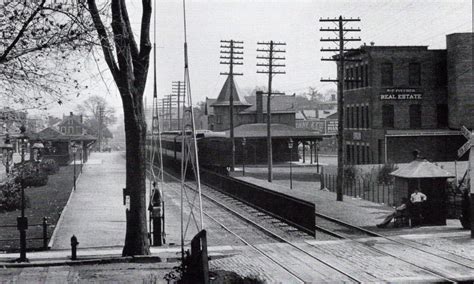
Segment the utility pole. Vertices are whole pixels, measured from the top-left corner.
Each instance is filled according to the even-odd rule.
[[[360,61],[358,60],[344,58],[344,52],[354,50],[356,49],[345,49],[344,46],[345,42],[356,41],[360,41],[360,38],[344,38],[345,34],[349,32],[360,32],[360,28],[346,28],[343,26],[349,22],[359,22],[360,18],[354,19],[352,18],[346,19],[341,16],[338,18],[319,19],[320,22],[331,22],[336,24],[337,28],[321,28],[320,31],[325,32],[335,32],[338,38],[321,38],[321,42],[329,42],[338,43],[339,47],[337,49],[325,48],[321,48],[321,52],[338,52],[338,54],[332,58],[322,58],[322,61],[338,61],[338,71],[337,80],[327,79],[321,79],[321,82],[337,82],[338,96],[338,152],[337,180],[336,185],[337,201],[343,201],[344,162],[344,154],[343,150],[344,144],[344,99],[343,94],[344,82],[349,80],[344,78],[344,68],[345,61]]]
[[[221,72],[220,75],[226,75],[230,77],[230,93],[229,102],[230,108],[229,112],[230,120],[230,135],[232,147],[232,158],[231,171],[235,171],[235,153],[234,124],[234,96],[233,92],[234,86],[234,81],[233,76],[242,76],[244,73],[234,73],[234,65],[243,65],[243,55],[243,41],[225,40],[221,40],[221,49],[220,64],[229,65],[229,72]]]
[[[272,170],[273,166],[272,153],[271,126],[271,95],[283,94],[281,93],[272,93],[272,79],[274,75],[279,74],[286,74],[286,72],[279,69],[286,66],[283,64],[278,64],[279,61],[285,60],[285,57],[279,56],[276,54],[287,52],[283,49],[277,49],[281,46],[286,46],[287,43],[270,41],[271,42],[257,42],[257,45],[263,48],[257,48],[257,52],[259,52],[264,55],[258,55],[257,58],[263,60],[263,63],[257,63],[257,67],[264,67],[264,70],[257,70],[257,73],[261,73],[268,74],[267,108],[267,147],[268,169],[268,181],[272,182],[273,177]]]
[[[180,107],[181,103],[184,103],[185,93],[185,88],[184,81],[173,81],[172,84],[172,92],[171,96],[176,97],[177,99],[177,129],[181,129],[181,112]],[[180,99],[183,98],[183,100]]]
[[[99,152],[102,152],[102,137],[103,131],[102,133],[103,118],[104,106],[100,105],[99,104],[98,109],[99,118],[98,121],[99,125],[98,134]]]

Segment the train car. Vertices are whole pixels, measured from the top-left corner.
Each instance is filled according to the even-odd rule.
[[[230,139],[227,138],[224,132],[215,132],[207,130],[198,130],[196,134],[199,162],[201,167],[224,173],[227,172],[227,168],[231,166],[231,146]],[[166,166],[172,166],[177,167],[181,164],[182,152],[182,141],[183,137],[181,131],[168,131],[161,133],[161,139],[163,160]],[[148,136],[147,143],[147,151],[150,151],[151,144],[150,141],[151,136]],[[191,133],[187,133],[186,135],[191,135]]]

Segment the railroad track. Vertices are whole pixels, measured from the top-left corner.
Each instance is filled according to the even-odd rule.
[[[204,198],[224,208],[232,214],[239,217],[247,223],[262,231],[276,241],[288,245],[293,249],[317,261],[335,271],[345,276],[350,281],[361,283],[363,282],[355,276],[349,274],[343,271],[321,259],[320,259],[309,253],[304,249],[299,247],[289,240],[275,232],[261,225],[233,209],[216,198],[213,197],[203,191],[206,191],[206,187],[201,187],[201,193]],[[237,238],[247,246],[284,270],[293,278],[298,282],[302,283],[306,283],[309,281],[298,274],[298,272],[287,266],[279,259],[271,255],[264,250],[260,248],[246,237],[232,229],[221,221],[208,214],[203,212],[206,216],[221,226],[225,230]],[[165,172],[166,176],[175,181],[180,181],[171,173]],[[195,190],[193,187],[187,186],[188,189]]]
[[[376,251],[382,254],[384,254],[415,266],[433,275],[442,279],[447,282],[453,283],[457,283],[458,279],[452,279],[448,276],[438,272],[423,267],[412,261],[408,261],[395,255],[386,252],[369,245],[361,239],[369,237],[374,237],[386,240],[394,243],[400,245],[431,255],[435,257],[441,258],[462,266],[470,269],[474,269],[474,264],[469,264],[470,259],[464,258],[465,261],[457,261],[451,258],[431,252],[428,248],[430,246],[420,243],[407,240],[403,240],[403,241],[374,232],[358,226],[353,225],[348,223],[331,217],[321,213],[315,212],[316,222],[316,229],[341,239],[347,239],[361,243],[369,250]],[[445,251],[448,255],[450,253]]]
[[[444,258],[457,264],[470,268],[473,267],[461,262],[457,262],[445,257],[434,254],[426,250],[420,248],[418,244],[413,244],[402,242],[348,223],[338,220],[320,213],[315,213],[316,223],[317,224],[315,229],[338,239],[349,239],[361,243],[366,250],[373,251],[392,257],[414,266],[443,281],[453,283],[457,282],[457,279],[453,279],[446,275],[437,271],[433,271],[412,261],[409,261],[368,245],[367,243],[363,242],[364,238],[371,237],[383,238],[405,246],[409,246],[422,252],[431,254],[434,256]],[[305,249],[277,233],[259,224],[226,204],[228,203],[240,206],[239,202],[228,196],[224,196],[222,192],[204,186],[201,188],[203,197],[224,208],[232,214],[240,218],[254,227],[265,232],[265,234],[278,242],[283,243],[289,246],[294,250],[307,256],[347,277],[349,281],[360,283],[365,282],[356,276],[342,270],[341,269],[310,253]],[[205,214],[211,219],[252,249],[286,271],[297,281],[303,283],[308,282],[303,277],[299,276],[297,271],[294,271],[277,258],[270,255],[251,241],[246,237],[230,228],[223,222]],[[216,199],[216,195],[221,196]],[[172,176],[168,172],[168,176]],[[226,202],[222,202],[221,198]]]

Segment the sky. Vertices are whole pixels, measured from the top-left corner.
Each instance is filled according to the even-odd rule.
[[[332,43],[320,42],[320,38],[335,37],[334,33],[318,31],[322,27],[336,27],[330,23],[319,23],[320,18],[336,18],[341,15],[346,18],[360,18],[360,22],[349,23],[346,27],[359,27],[362,31],[349,33],[346,36],[361,37],[361,42],[348,43],[349,47],[356,48],[365,43],[369,45],[372,41],[377,45],[420,45],[427,46],[431,49],[446,49],[446,34],[458,32],[472,32],[472,0],[316,0],[280,0],[276,1],[244,0],[186,0],[186,7],[190,80],[193,103],[204,101],[206,97],[216,98],[225,80],[225,76],[218,74],[227,71],[228,66],[219,64],[220,40],[240,40],[244,42],[244,66],[236,66],[236,71],[245,74],[236,78],[236,83],[241,90],[250,90],[258,86],[266,86],[268,78],[266,74],[256,74],[257,41],[273,41],[286,42],[285,68],[286,74],[276,75],[273,80],[273,88],[290,95],[305,92],[311,86],[324,93],[336,89],[335,83],[321,83],[320,78],[336,77],[335,62],[321,62],[321,57],[328,57],[333,54],[320,52],[320,47],[337,47]],[[181,0],[168,1],[156,0],[156,23],[152,25],[152,38],[156,27],[158,97],[163,97],[171,92],[172,81],[183,80],[184,68],[183,44],[184,40],[183,23],[183,8]],[[99,61],[91,61],[86,71],[91,82],[87,91],[80,95],[80,99],[85,99],[91,95],[103,95],[116,109],[121,110],[121,101],[116,87],[99,52],[94,55]],[[141,15],[141,1],[129,0],[128,7],[132,23],[138,33]],[[60,106],[50,108],[49,113],[59,115],[67,113],[79,102],[75,99]],[[153,88],[153,72],[151,63],[146,92],[147,104],[151,104]],[[98,70],[104,71],[101,78],[98,74]]]

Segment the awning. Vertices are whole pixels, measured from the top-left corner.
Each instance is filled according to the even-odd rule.
[[[389,174],[398,177],[410,179],[421,178],[450,178],[454,177],[454,175],[434,164],[426,160],[415,160],[410,163],[402,168],[396,170]]]

